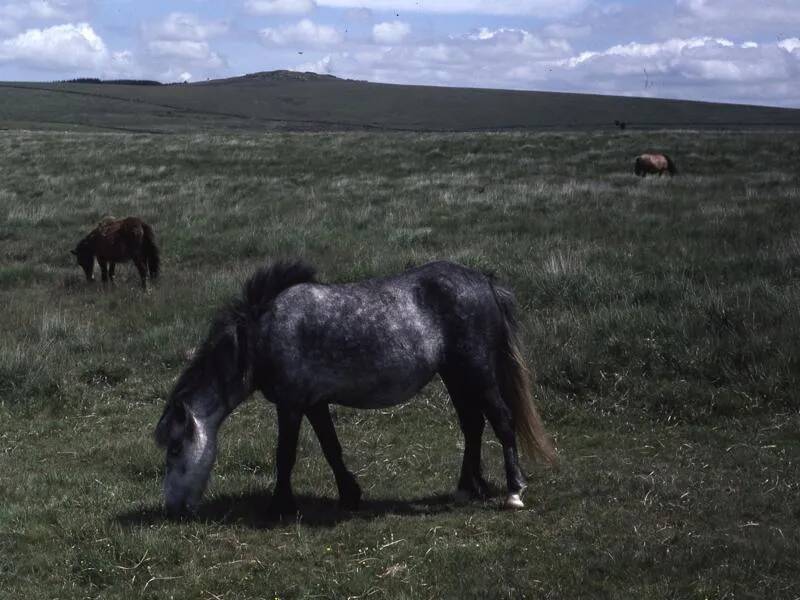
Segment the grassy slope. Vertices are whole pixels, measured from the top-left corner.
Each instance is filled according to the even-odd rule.
[[[190,131],[219,128],[240,130],[362,128],[462,131],[513,128],[546,129],[581,129],[612,128],[615,120],[621,120],[636,128],[673,127],[800,127],[800,111],[796,110],[706,103],[588,95],[391,85],[349,81],[256,81],[234,80],[189,85],[149,86],[74,84],[3,84],[0,88],[0,124],[38,128],[46,124],[59,127],[75,126],[163,131]]]
[[[0,393],[0,584],[8,598],[69,598],[522,597],[682,597],[793,598],[800,594],[798,365],[800,237],[797,176],[781,168],[799,141],[796,134],[747,135],[710,133],[377,135],[373,134],[190,135],[182,136],[11,132],[0,138]],[[450,501],[462,443],[453,412],[439,384],[428,387],[418,401],[389,412],[338,411],[338,426],[349,462],[366,490],[365,510],[352,516],[335,511],[335,484],[307,427],[303,434],[295,481],[305,521],[272,528],[261,517],[271,483],[274,411],[257,398],[241,408],[223,429],[220,460],[199,523],[166,523],[159,513],[160,455],[149,438],[167,392],[214,309],[265,256],[300,255],[319,265],[323,278],[334,282],[395,271],[407,263],[445,257],[497,272],[517,290],[540,402],[564,458],[560,473],[532,467],[527,511],[511,514],[497,510],[499,500],[456,507]],[[86,286],[67,251],[92,224],[107,214],[139,214],[153,223],[163,246],[164,279],[149,296],[139,294],[132,267],[122,267],[116,290]],[[632,176],[632,155],[648,146],[667,149],[679,159],[680,178],[639,180]],[[487,434],[487,473],[498,484],[503,476],[496,442]]]

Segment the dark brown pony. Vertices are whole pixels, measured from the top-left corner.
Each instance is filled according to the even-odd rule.
[[[664,154],[647,153],[636,157],[634,173],[638,176],[644,177],[648,174],[657,174],[661,177],[665,172],[672,176],[678,173],[674,163],[670,157]]]
[[[94,281],[94,262],[96,258],[100,268],[103,282],[113,281],[116,263],[132,260],[140,275],[143,289],[147,289],[147,280],[148,270],[151,279],[156,279],[159,272],[159,252],[156,245],[154,232],[150,226],[137,217],[129,217],[122,219],[106,217],[85,237],[80,241],[72,252],[77,258],[78,265],[82,267],[88,281]]]

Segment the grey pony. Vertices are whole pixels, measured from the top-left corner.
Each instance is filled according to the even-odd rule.
[[[225,418],[256,389],[277,407],[276,485],[267,511],[272,518],[297,514],[290,481],[303,416],[309,420],[335,477],[342,509],[358,509],[362,490],[346,466],[328,406],[332,403],[360,409],[389,407],[408,401],[437,374],[441,377],[453,403],[466,441],[456,497],[488,497],[488,486],[481,472],[481,439],[487,418],[503,448],[507,487],[506,508],[522,508],[521,492],[526,486],[519,464],[517,438],[525,452],[555,465],[557,458],[550,436],[545,432],[530,390],[529,375],[523,361],[514,314],[514,295],[487,275],[450,262],[433,262],[393,276],[343,284],[318,284],[313,268],[301,261],[273,263],[257,271],[244,285],[242,295],[218,312],[207,337],[174,386],[155,431],[156,441],[167,450],[163,493],[168,514],[179,517],[196,511],[216,457],[218,431]]]

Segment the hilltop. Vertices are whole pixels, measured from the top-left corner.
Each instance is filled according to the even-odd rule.
[[[307,82],[330,81],[346,81],[330,74],[320,74],[313,72],[306,72],[286,70],[275,70],[273,71],[263,71],[226,78],[210,80],[203,82],[198,82],[192,85],[225,85],[241,83],[253,83],[298,81]]]
[[[9,82],[0,84],[0,128],[76,129],[150,131],[162,133],[203,130],[254,131],[277,130],[385,130],[416,131],[549,130],[593,130],[615,127],[615,121],[634,129],[676,128],[800,128],[800,110],[740,105],[581,94],[382,84],[342,79],[326,74],[272,71],[189,84],[139,85],[134,82],[73,82],[39,83]]]

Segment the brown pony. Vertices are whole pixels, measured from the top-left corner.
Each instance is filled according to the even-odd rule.
[[[115,263],[132,260],[140,275],[143,289],[147,290],[147,280],[148,270],[151,279],[156,279],[159,272],[159,252],[155,242],[155,236],[151,227],[136,216],[122,219],[116,219],[112,217],[105,217],[89,234],[80,241],[71,253],[77,257],[78,265],[82,267],[88,281],[94,281],[94,262],[96,258],[101,270],[102,282],[114,281]]]
[[[664,154],[642,154],[636,158],[634,171],[637,176],[645,177],[648,174],[657,174],[660,176],[667,171],[671,176],[677,174],[677,170],[674,163],[671,158]]]

